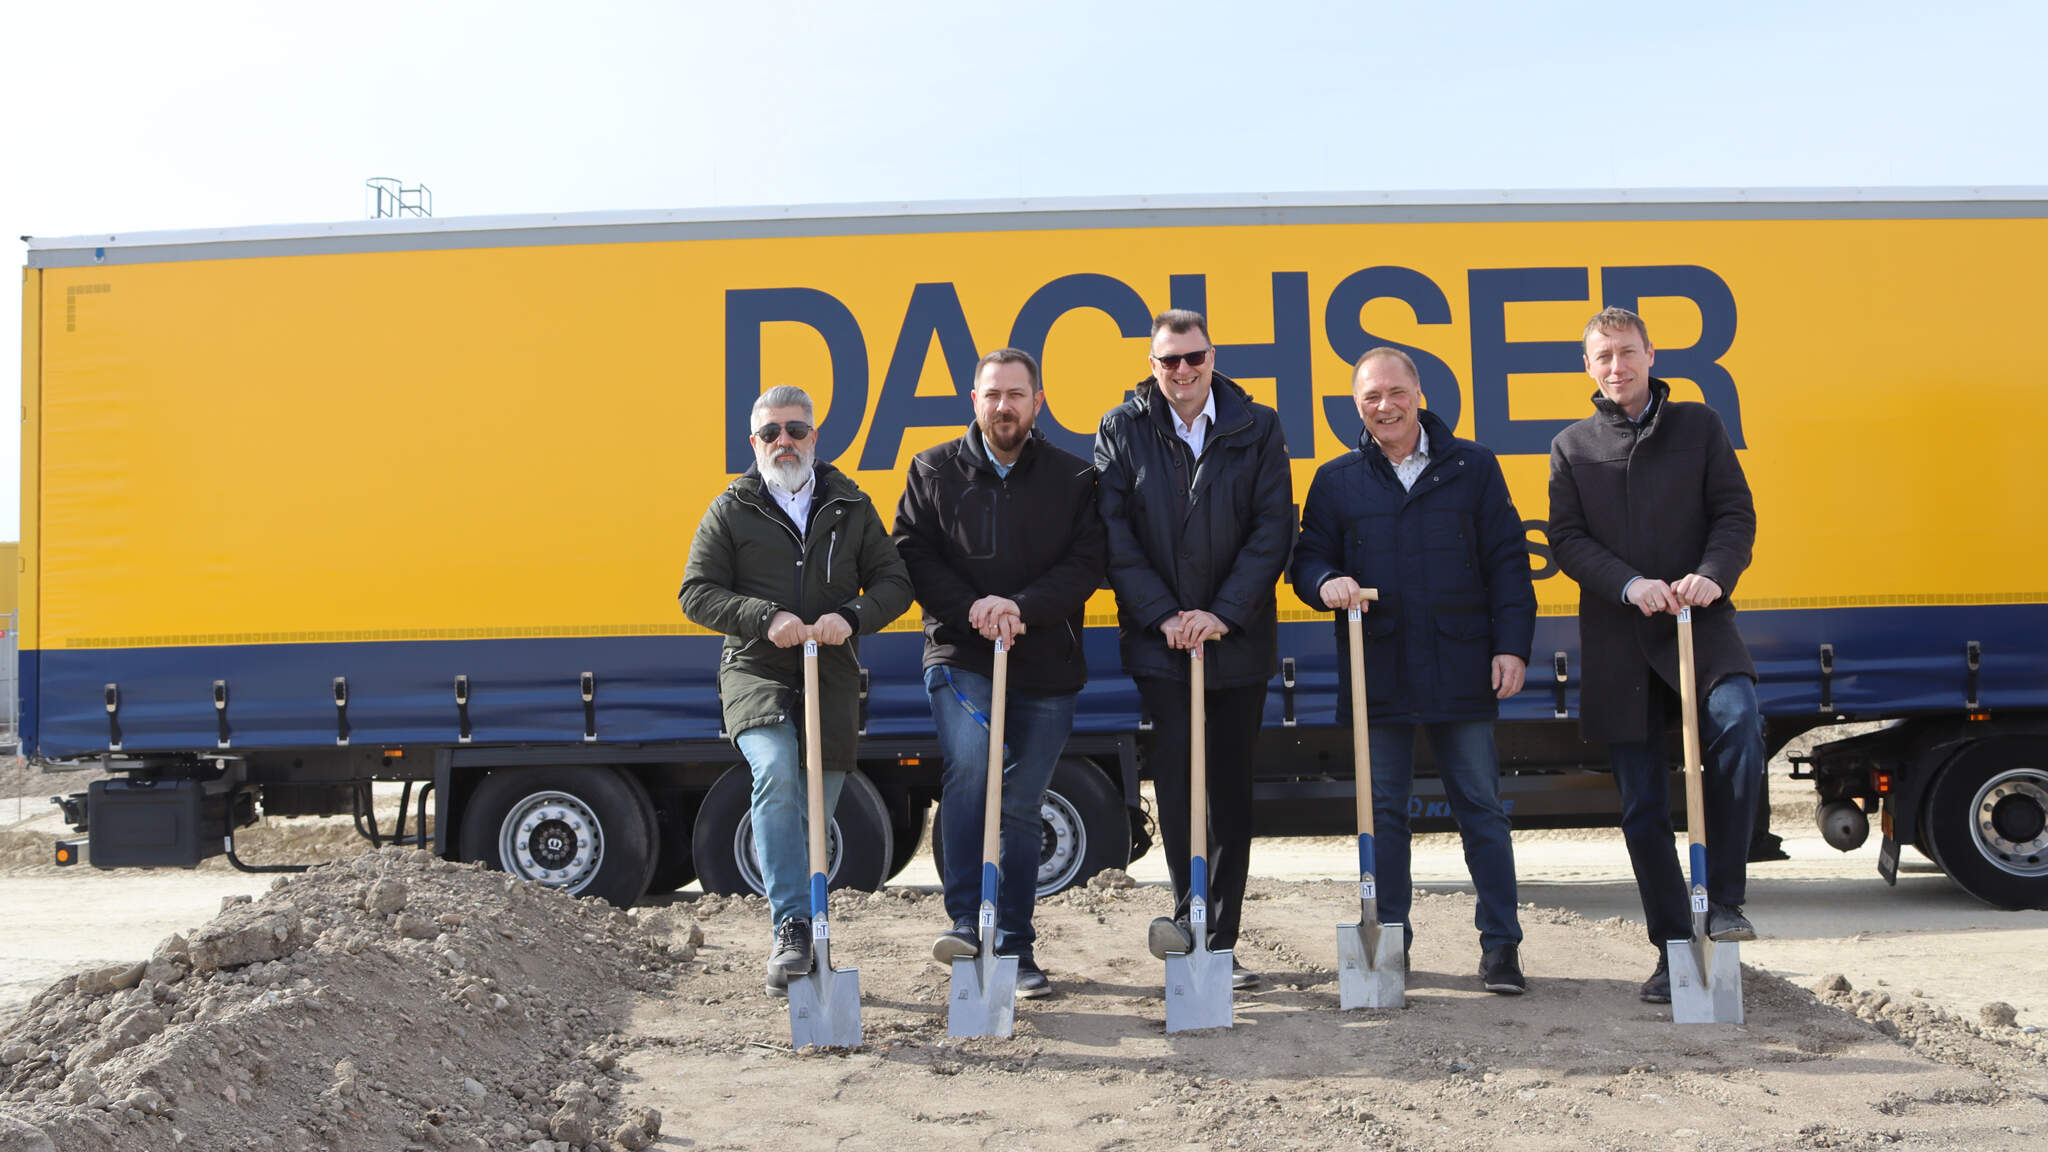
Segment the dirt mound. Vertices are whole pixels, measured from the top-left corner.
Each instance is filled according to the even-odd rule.
[[[694,927],[665,911],[639,920],[614,908],[412,850],[390,848],[279,880],[261,900],[234,902],[192,935],[167,938],[150,959],[67,977],[44,992],[0,1036],[0,1148],[36,1148],[29,1125],[65,1150],[463,1148],[644,1147],[659,1128],[659,1115],[626,1111],[618,1099],[616,1037],[637,994],[666,993],[694,950]]]
[[[1166,1035],[1159,963],[1144,952],[1145,924],[1168,905],[1159,886],[1117,887],[1114,880],[1040,902],[1036,956],[1056,985],[1052,998],[1019,1004],[1012,1038],[955,1040],[946,1035],[947,973],[929,960],[930,941],[947,922],[935,893],[835,894],[835,962],[860,969],[866,1049],[854,1053],[790,1054],[786,1009],[760,995],[759,959],[769,941],[759,902],[705,898],[687,906],[708,937],[686,996],[642,1001],[628,1035],[627,1101],[670,1111],[673,1132],[722,1147],[992,1147],[1059,1150],[1198,1146],[1210,1149],[1724,1149],[1912,1146],[1980,1149],[2048,1128],[2048,1054],[2017,1025],[1969,1023],[1925,1006],[1849,990],[1818,994],[1752,967],[1745,969],[1747,1025],[1674,1026],[1669,1008],[1640,1003],[1636,990],[1656,959],[1640,923],[1523,906],[1528,996],[1491,996],[1478,987],[1472,898],[1454,893],[1419,893],[1412,916],[1417,933],[1405,1012],[1341,1012],[1334,974],[1335,926],[1358,913],[1354,885],[1253,880],[1235,955],[1265,981],[1237,997],[1235,1028]]]

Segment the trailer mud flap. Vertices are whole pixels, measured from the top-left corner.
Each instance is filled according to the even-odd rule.
[[[1896,886],[1898,865],[1900,857],[1900,845],[1891,836],[1887,835],[1882,840],[1877,863],[1879,873],[1888,885]]]

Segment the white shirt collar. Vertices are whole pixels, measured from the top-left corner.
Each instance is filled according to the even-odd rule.
[[[1216,416],[1215,394],[1213,384],[1207,396],[1203,410],[1196,417],[1197,422],[1206,418],[1212,427]],[[1183,436],[1191,434],[1195,429],[1195,423],[1182,421],[1178,412],[1169,404],[1176,432]]]

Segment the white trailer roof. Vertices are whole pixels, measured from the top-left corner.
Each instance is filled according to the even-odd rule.
[[[1639,189],[1265,193],[826,204],[375,220],[25,238],[30,268],[335,253],[758,237],[1248,224],[1717,219],[2026,218],[2048,216],[2048,186],[1911,188]]]

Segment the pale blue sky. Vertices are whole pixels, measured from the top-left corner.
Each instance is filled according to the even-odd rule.
[[[438,216],[788,203],[1267,191],[2048,184],[2042,64],[2048,8],[2030,3],[1744,3],[1624,6],[1611,3],[1071,3],[553,3],[43,4],[0,0],[0,108],[9,162],[0,186],[0,226],[8,237],[360,219],[365,177],[388,174],[433,187]],[[19,532],[18,437],[0,444],[0,540]],[[0,325],[0,358],[18,365],[18,322]],[[17,372],[0,374],[0,398],[19,395]]]

